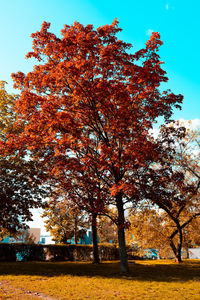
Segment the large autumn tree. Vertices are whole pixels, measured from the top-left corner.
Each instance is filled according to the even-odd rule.
[[[125,244],[125,203],[132,200],[137,201],[138,191],[135,185],[134,175],[139,167],[145,168],[147,160],[156,160],[158,156],[155,149],[153,140],[149,135],[149,131],[158,117],[163,116],[167,121],[171,116],[173,106],[178,107],[183,97],[179,95],[175,95],[170,91],[161,92],[159,88],[160,84],[167,81],[166,73],[161,67],[162,63],[157,52],[162,43],[158,33],[153,33],[143,49],[133,54],[129,53],[132,45],[121,40],[116,36],[121,30],[118,26],[118,21],[114,20],[111,25],[107,25],[94,29],[92,25],[84,26],[76,21],[72,26],[65,25],[59,37],[49,31],[50,23],[44,22],[40,31],[32,34],[33,42],[33,50],[27,54],[27,58],[35,58],[38,62],[27,75],[21,72],[12,75],[15,85],[21,92],[21,96],[16,105],[19,123],[22,119],[25,124],[24,131],[20,138],[10,135],[10,142],[19,145],[27,145],[28,149],[35,152],[48,168],[49,172],[68,172],[67,168],[74,167],[74,156],[87,168],[95,164],[101,172],[101,180],[108,186],[113,203],[117,206],[118,215],[117,220],[121,267],[122,272],[128,272],[128,265]],[[135,197],[129,197],[128,193],[130,190],[135,193]],[[81,152],[81,157],[76,155]],[[66,158],[68,161],[66,169]]]

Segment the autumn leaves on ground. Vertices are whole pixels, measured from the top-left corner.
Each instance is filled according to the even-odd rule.
[[[200,284],[200,262],[193,260],[184,261],[181,265],[168,260],[160,260],[158,261],[140,261],[130,262],[130,274],[125,276],[119,273],[119,262],[107,262],[97,265],[85,262],[78,262],[70,263],[66,262],[52,263],[31,262],[23,263],[0,263],[0,299],[75,299],[128,299],[194,299],[199,300]]]

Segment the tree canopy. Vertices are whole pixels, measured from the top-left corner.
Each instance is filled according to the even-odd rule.
[[[158,150],[149,132],[159,116],[163,116],[166,121],[172,116],[172,107],[179,107],[183,99],[182,95],[176,95],[169,91],[159,91],[160,83],[167,81],[166,73],[161,67],[162,62],[157,52],[162,44],[159,33],[153,33],[144,48],[130,55],[132,45],[118,39],[117,34],[122,30],[118,26],[118,21],[114,20],[111,25],[107,25],[94,29],[92,25],[84,26],[76,21],[72,26],[65,25],[59,37],[49,31],[50,23],[44,22],[40,31],[32,34],[33,42],[33,50],[27,54],[27,58],[35,58],[37,62],[32,71],[27,74],[20,72],[12,75],[15,85],[22,92],[16,103],[16,111],[18,115],[18,122],[23,122],[24,130],[20,136],[10,136],[10,143],[26,148],[38,155],[51,175],[68,174],[69,170],[82,167],[86,170],[94,166],[100,176],[94,176],[94,180],[101,181],[109,191],[110,197],[118,212],[117,222],[121,264],[121,271],[127,272],[128,268],[125,244],[125,221],[124,210],[126,201],[137,201],[140,196],[139,187],[136,178],[138,169],[148,167],[149,161],[158,160]]]

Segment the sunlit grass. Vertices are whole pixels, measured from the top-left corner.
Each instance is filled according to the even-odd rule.
[[[189,260],[180,265],[170,261],[159,260],[161,261],[137,261],[134,263],[130,263],[130,274],[127,276],[119,273],[119,262],[108,262],[97,265],[91,263],[81,262],[63,262],[55,263],[43,262],[11,263],[0,263],[0,281],[8,282],[13,288],[24,289],[34,292],[39,292],[57,299],[169,299],[200,299],[200,262],[197,260]]]

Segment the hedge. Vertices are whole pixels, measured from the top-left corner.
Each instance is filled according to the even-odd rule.
[[[93,257],[93,250],[92,245],[57,245],[59,244],[51,245],[31,244],[11,243],[13,244],[0,243],[0,261],[92,261]],[[99,255],[101,260],[119,260],[119,251],[116,245],[108,244],[99,244]]]

